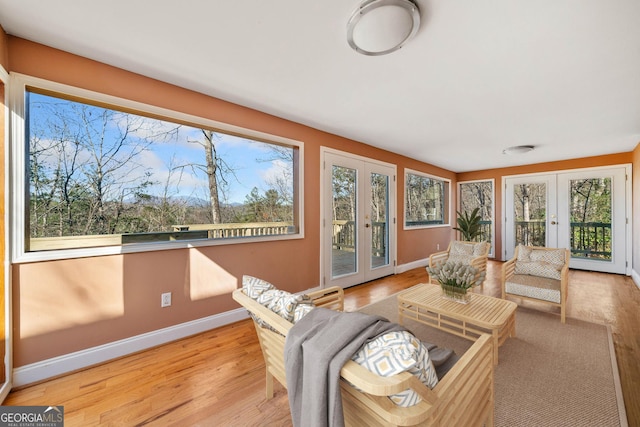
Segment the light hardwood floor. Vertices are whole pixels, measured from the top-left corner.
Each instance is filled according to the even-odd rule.
[[[201,334],[10,393],[3,405],[65,405],[65,426],[93,426],[98,425],[131,426],[153,425],[162,426],[291,426],[286,391],[276,384],[276,396],[271,400],[265,400],[264,362],[252,324],[247,320],[206,332]],[[630,426],[640,426],[640,291],[630,278],[624,276],[576,271],[570,271],[567,317],[611,324],[627,413]],[[354,310],[421,282],[427,282],[427,275],[423,267],[347,289],[345,310]],[[500,262],[490,261],[483,293],[499,297]],[[552,307],[540,305],[540,309],[554,311]]]

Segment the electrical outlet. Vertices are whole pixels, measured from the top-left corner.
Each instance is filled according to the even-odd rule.
[[[440,250],[440,247],[439,242],[436,246],[436,250]]]
[[[167,292],[169,293],[162,293],[161,296],[161,307],[167,307],[171,306],[172,302],[172,296],[171,292]]]

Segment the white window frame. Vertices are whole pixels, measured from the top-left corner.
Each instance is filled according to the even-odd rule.
[[[142,252],[212,246],[298,239],[304,238],[304,142],[261,132],[163,108],[54,82],[18,73],[10,73],[9,86],[10,120],[10,186],[11,192],[10,203],[11,215],[10,222],[11,262],[18,263]],[[242,238],[238,239],[226,239],[138,243],[125,245],[29,252],[25,251],[27,238],[25,234],[27,217],[25,198],[29,188],[25,171],[27,166],[25,132],[25,94],[28,87],[32,87],[113,106],[171,120],[219,130],[227,133],[244,136],[251,139],[296,147],[298,151],[297,180],[294,184],[294,191],[297,195],[298,232],[293,234]]]
[[[452,182],[450,179],[435,175],[411,169],[405,168],[404,180],[403,207],[403,230],[412,230],[430,228],[434,228],[451,227],[452,209],[452,198],[451,200],[452,192]],[[447,183],[447,188],[445,196],[447,205],[444,209],[447,213],[446,223],[441,224],[407,225],[407,205],[406,201],[407,195],[407,178],[408,174],[411,174],[445,182]]]

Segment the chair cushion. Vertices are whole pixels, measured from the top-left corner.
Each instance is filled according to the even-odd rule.
[[[505,292],[509,294],[522,296],[560,304],[561,302],[561,281],[547,278],[523,274],[514,274],[505,284]]]
[[[353,356],[352,360],[366,368],[370,371],[384,377],[395,375],[406,371],[417,377],[427,387],[432,388],[437,385],[438,379],[435,368],[429,356],[428,347],[407,331],[397,331],[384,334],[366,344]],[[413,406],[421,401],[420,396],[414,391],[410,389],[388,397],[397,405],[403,407]]]

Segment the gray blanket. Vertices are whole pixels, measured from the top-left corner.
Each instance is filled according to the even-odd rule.
[[[344,426],[339,380],[342,367],[364,344],[381,334],[391,331],[400,331],[405,329],[381,317],[356,312],[347,314],[317,307],[295,324],[290,330],[286,338],[284,355],[289,402],[294,426],[315,427],[340,427]]]

